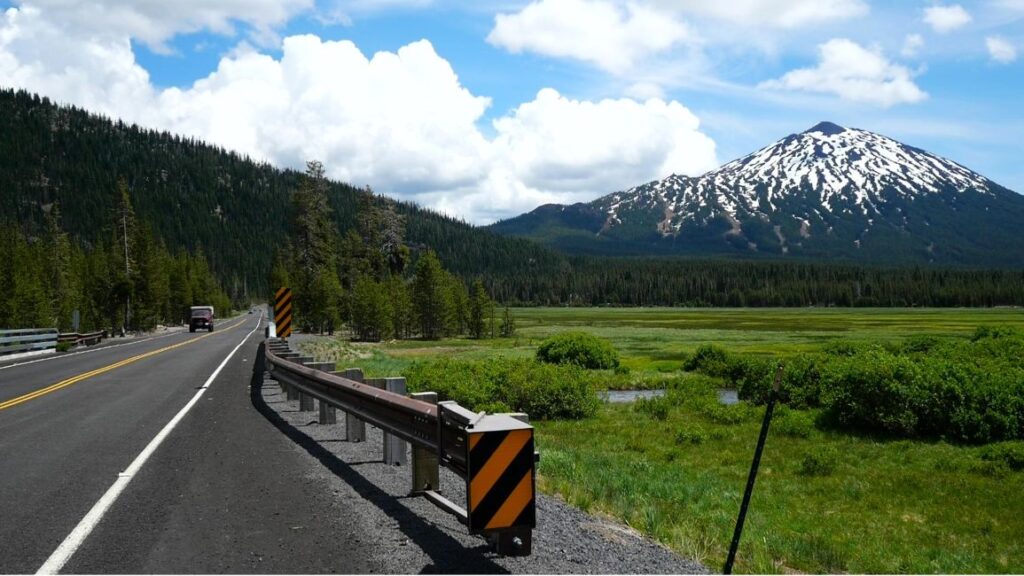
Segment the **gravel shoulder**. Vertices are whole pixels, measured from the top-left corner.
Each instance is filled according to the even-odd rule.
[[[308,478],[327,484],[334,493],[336,505],[365,519],[366,539],[379,544],[371,563],[387,573],[515,573],[538,574],[563,573],[708,573],[706,566],[687,560],[622,524],[591,516],[553,497],[537,495],[537,526],[533,534],[533,554],[528,557],[502,557],[492,553],[483,538],[469,535],[462,524],[421,497],[409,497],[410,473],[408,466],[392,466],[382,463],[382,431],[367,425],[366,442],[347,442],[344,413],[338,412],[338,425],[318,425],[316,412],[300,412],[297,401],[288,401],[276,383],[266,375],[259,390],[251,394],[257,409],[295,442],[295,449],[307,452],[309,456]],[[446,497],[456,503],[465,501],[464,483],[457,475],[441,468],[441,488]]]

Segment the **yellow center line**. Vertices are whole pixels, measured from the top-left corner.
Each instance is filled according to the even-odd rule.
[[[0,403],[0,411],[56,391],[95,376],[105,373],[152,356],[197,342],[216,334],[220,334],[235,328],[245,323],[244,319],[220,331],[214,332],[162,348],[134,356],[100,368],[71,377],[49,386]]]

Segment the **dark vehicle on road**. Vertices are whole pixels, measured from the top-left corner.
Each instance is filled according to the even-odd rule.
[[[211,306],[192,306],[189,321],[189,331],[194,332],[198,329],[206,329],[211,333],[214,329],[214,308]]]

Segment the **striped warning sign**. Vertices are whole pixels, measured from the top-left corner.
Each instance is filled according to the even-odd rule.
[[[276,330],[277,337],[282,338],[286,338],[291,335],[292,313],[292,293],[289,287],[281,287],[276,291],[274,310]]]
[[[469,527],[472,532],[496,530],[517,527],[535,527],[534,445],[532,428],[469,433],[469,480],[468,485]]]

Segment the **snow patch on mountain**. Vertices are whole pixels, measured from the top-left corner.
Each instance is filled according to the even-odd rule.
[[[842,127],[829,122],[823,122],[802,133],[791,135],[755,152],[696,178],[674,175],[598,199],[593,204],[607,214],[605,229],[622,223],[621,212],[627,208],[659,209],[665,216],[656,228],[664,235],[676,234],[688,222],[703,225],[713,218],[724,216],[735,231],[740,220],[756,217],[767,221],[780,210],[780,204],[797,199],[805,208],[792,216],[800,221],[800,235],[805,238],[811,235],[811,219],[822,220],[825,214],[860,214],[865,217],[881,214],[880,208],[895,195],[910,200],[925,194],[949,191],[993,194],[994,183],[959,164],[869,131]]]

